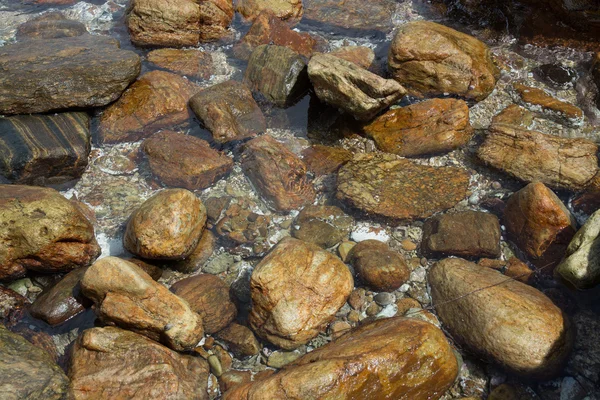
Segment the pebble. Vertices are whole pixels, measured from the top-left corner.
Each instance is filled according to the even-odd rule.
[[[412,241],[408,239],[406,239],[401,242],[401,244],[402,248],[406,251],[413,251],[417,249],[417,245]]]
[[[381,292],[374,296],[374,301],[381,306],[386,306],[395,302],[395,297],[393,294],[386,292]]]

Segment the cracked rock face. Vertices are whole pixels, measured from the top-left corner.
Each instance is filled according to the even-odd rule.
[[[236,10],[245,18],[253,21],[260,14],[265,11],[282,20],[289,20],[293,22],[296,22],[300,20],[303,14],[303,7],[302,0],[238,0]]]
[[[352,275],[344,263],[337,257],[315,245],[291,238],[284,238],[257,266],[251,276],[250,287],[253,306],[249,318],[250,327],[261,337],[284,349],[293,349],[306,343],[326,327],[340,307],[345,303],[354,286]]]

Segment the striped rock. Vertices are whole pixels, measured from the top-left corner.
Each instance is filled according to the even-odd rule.
[[[0,175],[16,183],[40,185],[61,183],[78,178],[82,175],[88,163],[88,158],[90,151],[90,118],[87,113],[78,112],[49,115],[22,115],[4,118],[0,118]]]

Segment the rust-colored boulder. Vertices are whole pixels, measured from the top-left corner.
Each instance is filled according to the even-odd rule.
[[[250,327],[261,337],[284,349],[293,349],[307,342],[318,334],[333,319],[336,312],[346,301],[354,286],[352,275],[344,263],[335,256],[315,245],[291,238],[285,238],[276,245],[266,257],[257,265],[252,274],[250,284],[252,307],[249,318]]]
[[[368,1],[360,0],[344,0],[342,3],[338,0],[304,0],[304,14],[303,23],[326,29],[329,31],[333,28],[337,30],[349,30],[351,35],[363,35],[364,38],[374,34],[379,35],[390,32],[394,27],[392,20],[392,16],[396,11],[397,2],[394,0],[372,0]]]
[[[349,261],[354,267],[359,278],[368,286],[376,291],[392,292],[397,289],[409,279],[410,271],[404,258],[398,253],[390,249],[387,244],[376,240],[365,240],[355,245],[351,250],[349,254]]]
[[[364,325],[309,353],[287,366],[280,372],[259,380],[234,387],[224,395],[224,400],[248,400],[271,399],[285,400],[300,399],[394,399],[429,400],[439,399],[453,383],[458,373],[458,364],[452,349],[442,331],[429,323],[414,319],[390,318],[380,320]]]
[[[251,356],[258,354],[261,348],[260,344],[250,329],[242,325],[231,323],[229,326],[217,333],[217,337],[227,345],[229,350],[236,356],[241,358]]]
[[[303,160],[307,166],[307,168],[318,176],[324,175],[336,172],[342,165],[352,159],[352,152],[343,148],[333,147],[316,144],[302,151]]]
[[[290,20],[295,23],[301,19],[303,12],[303,7],[302,0],[238,0],[236,9],[243,17],[249,20],[253,20],[264,11],[266,11],[278,18],[284,20]]]
[[[157,49],[149,52],[147,56],[147,60],[159,67],[184,76],[200,80],[208,80],[214,72],[213,59],[210,53],[195,49]]]
[[[337,57],[353,63],[364,69],[370,69],[373,67],[373,63],[375,59],[375,55],[374,50],[370,48],[365,46],[343,46],[331,52],[330,54]]]

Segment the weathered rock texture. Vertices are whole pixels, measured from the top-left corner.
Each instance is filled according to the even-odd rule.
[[[147,56],[147,60],[159,67],[184,76],[200,80],[208,80],[214,72],[213,59],[210,53],[194,49],[158,49],[149,52]]]
[[[283,145],[267,134],[250,141],[246,144],[241,158],[242,168],[250,180],[259,191],[272,208],[278,211],[290,211],[311,203],[314,199],[315,193],[313,186],[306,176],[306,168],[303,162],[294,154]]]
[[[119,42],[115,39],[103,36],[94,36],[86,34],[82,36],[43,40],[33,40],[2,46],[0,50],[0,68],[3,72],[0,76],[0,114],[25,114],[67,109],[104,106],[117,99],[129,84],[136,78],[140,71],[140,57],[133,52],[119,49]]]
[[[356,35],[366,31],[370,33],[374,31],[380,33],[388,33],[393,29],[392,16],[395,12],[396,4],[395,0],[373,0],[369,1],[357,0],[345,0],[343,3],[336,0],[304,0],[304,6],[305,12],[303,22],[321,27],[336,27],[339,29],[350,30],[351,34]]]
[[[444,153],[466,145],[472,136],[473,130],[469,121],[469,110],[467,105],[463,100],[447,99],[432,99],[405,107],[393,109],[378,117],[363,128],[366,134],[372,138],[380,150],[406,157],[422,156],[428,154]]]
[[[445,259],[434,266],[429,274],[433,303],[438,305],[435,310],[445,326],[454,338],[466,345],[474,352],[521,376],[540,378],[549,378],[559,373],[571,350],[572,344],[572,333],[566,315],[543,294],[532,287],[517,281],[508,279],[497,271],[474,264],[462,259]]]
[[[369,69],[373,67],[373,63],[375,59],[375,52],[371,48],[364,46],[343,46],[329,53],[334,56],[345,60],[353,63],[364,69]]]
[[[482,42],[473,37],[436,23],[427,21],[414,21],[400,27],[392,42],[388,58],[388,65],[393,77],[408,89],[411,94],[425,96],[433,96],[447,94],[451,94],[478,101],[485,99],[494,89],[499,72],[492,60],[489,48]]]
[[[102,320],[136,332],[155,340],[160,341],[174,350],[192,350],[203,337],[203,329],[201,317],[191,309],[188,303],[172,293],[164,286],[156,282],[147,274],[130,262],[114,257],[107,257],[97,261],[86,272],[81,281],[81,288],[84,295],[94,301],[97,314]]]
[[[61,12],[49,12],[28,21],[18,26],[16,33],[16,37],[18,41],[33,40],[43,40],[79,36],[88,32],[84,24],[78,21],[67,19]]]
[[[336,312],[345,302],[354,287],[352,276],[343,262],[330,253],[315,245],[291,238],[285,238],[256,266],[251,277],[250,287],[253,306],[249,318],[250,327],[260,336],[285,349],[293,349],[307,342],[318,334],[333,319]]]
[[[345,239],[347,239],[353,224],[353,218],[346,214],[339,208],[335,206],[317,206],[309,205],[302,209],[295,220],[292,229],[292,235],[296,238],[308,242],[314,243],[322,247],[327,248],[331,247]]]
[[[242,325],[231,323],[229,326],[217,333],[218,338],[225,343],[233,354],[241,358],[251,356],[258,354],[261,348],[260,344],[250,329]]]
[[[213,253],[215,246],[216,239],[214,234],[209,229],[205,229],[202,234],[199,242],[194,251],[189,256],[182,260],[179,260],[169,264],[171,268],[184,273],[189,273],[197,271],[203,267]]]
[[[63,272],[91,264],[100,255],[100,248],[95,239],[93,226],[75,205],[53,189],[16,185],[0,185],[0,240],[3,244],[0,248],[0,279],[10,279],[22,276],[29,270],[44,272]]]
[[[366,213],[401,220],[409,220],[428,217],[435,213],[451,208],[466,196],[466,192],[469,182],[469,173],[465,170],[453,167],[432,167],[419,165],[405,159],[398,159],[392,155],[368,153],[363,155],[356,155],[354,159],[342,167],[338,172],[337,198]]]
[[[355,245],[350,251],[348,255],[348,260],[354,267],[359,278],[368,286],[374,290],[378,291],[391,292],[397,289],[409,279],[410,271],[403,257],[398,253],[390,249],[387,244],[376,240],[365,240]]]
[[[113,327],[87,329],[81,334],[74,345],[69,368],[69,376],[72,382],[74,399],[147,399],[156,398],[178,400],[196,399],[207,400],[208,365],[202,358],[178,353],[140,335]]]
[[[264,11],[266,11],[278,18],[284,20],[291,20],[292,22],[296,22],[300,20],[303,14],[303,7],[302,0],[238,0],[236,9],[245,19],[253,20]]]
[[[344,164],[352,159],[352,152],[346,149],[339,147],[333,147],[316,144],[306,149],[302,152],[303,160],[307,166],[307,168],[318,176],[336,172]]]
[[[548,94],[541,89],[527,86],[521,83],[513,84],[515,95],[515,100],[533,111],[537,111],[541,116],[565,125],[576,128],[582,126],[584,122],[584,118],[583,111],[579,108],[569,103],[557,99]]]
[[[235,387],[225,394],[224,400],[258,400],[266,397],[284,400],[299,399],[327,399],[331,398],[350,399],[401,399],[422,400],[439,399],[455,380],[458,372],[458,364],[453,352],[442,331],[429,323],[413,319],[389,318],[364,325],[334,341],[305,355],[276,374],[260,380]]]

